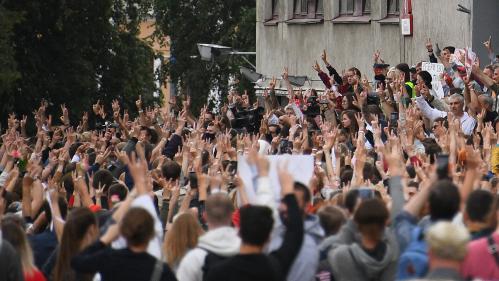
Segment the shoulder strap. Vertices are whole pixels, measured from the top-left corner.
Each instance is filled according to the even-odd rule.
[[[487,237],[488,247],[488,252],[493,255],[493,256],[495,259],[497,265],[499,266],[499,261],[498,246],[496,245],[492,235],[491,235]]]
[[[160,259],[156,259],[156,261],[153,273],[152,272],[151,279],[149,280],[154,281],[160,281],[163,271],[163,263]]]

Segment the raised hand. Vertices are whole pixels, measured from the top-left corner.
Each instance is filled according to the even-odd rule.
[[[137,190],[138,194],[143,194],[147,193],[147,179],[146,179],[148,172],[147,162],[143,159],[137,159],[134,153],[133,152],[130,158],[129,156],[129,163],[128,167],[131,175],[133,179],[135,187]]]
[[[328,66],[330,65],[327,59],[327,54],[325,49],[324,48],[322,55],[321,53],[321,58],[324,63],[324,65],[325,63],[327,67]]]
[[[99,100],[94,104],[92,106],[93,110],[96,115],[100,115],[99,114],[101,110],[101,106],[102,107],[100,103],[100,100]]]
[[[142,108],[142,104],[143,106],[141,95],[139,95],[139,99],[135,102],[138,109],[139,110],[143,109]]]
[[[379,63],[378,62],[380,58],[380,51],[378,50],[376,50],[373,55],[373,59],[375,63]]]
[[[490,35],[488,40],[483,42],[484,45],[487,50],[490,51],[492,50],[491,36]]]
[[[82,123],[84,124],[88,124],[88,112],[84,112],[82,118]]]
[[[118,100],[114,99],[112,102],[112,108],[113,112],[119,112],[120,110],[120,105]]]
[[[320,72],[322,71],[317,61],[314,62],[316,63],[312,66],[315,71]]]
[[[359,130],[363,130],[365,126],[365,120],[362,114],[363,113],[356,113],[355,116],[359,129]]]
[[[278,168],[277,166],[279,180],[281,187],[281,192],[282,196],[284,196],[288,194],[293,194],[294,190],[294,181],[293,177],[287,170],[288,165],[287,161],[285,162],[278,163]]]
[[[269,84],[269,88],[272,90],[275,89],[276,83],[277,85],[277,81],[276,77],[273,76]]]
[[[324,152],[329,153],[330,153],[335,141],[337,133],[337,128],[334,128],[334,130],[330,132],[327,132],[325,138],[325,142],[323,148]]]
[[[430,38],[428,38],[425,44],[425,45],[427,49],[427,51],[432,53],[433,51],[433,46]]]
[[[283,80],[288,80],[289,76],[288,67],[284,67],[284,71],[282,75]]]
[[[102,183],[99,183],[99,185],[97,189],[95,191],[95,197],[98,199],[102,198],[104,195],[104,189],[106,188],[106,184],[102,185]]]
[[[69,113],[67,107],[64,105],[66,104],[62,104],[61,106],[61,110],[63,115],[60,118],[60,119],[63,123],[65,125],[69,125]]]

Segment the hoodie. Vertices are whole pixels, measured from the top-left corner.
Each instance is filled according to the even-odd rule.
[[[355,223],[352,219],[348,219],[345,223],[340,229],[337,234],[328,237],[322,241],[319,247],[321,251],[326,250],[328,251],[334,249],[339,246],[345,244],[349,245],[355,242],[360,242],[361,238],[357,227]]]
[[[319,245],[324,237],[324,231],[320,224],[318,217],[310,215],[304,220],[304,230],[305,234],[302,246],[292,265],[287,277],[287,281],[311,281],[315,280],[315,276],[319,263]],[[286,225],[280,224],[278,228],[275,229],[268,250],[273,251],[277,249],[281,246],[286,229]]]
[[[385,232],[386,234],[383,240],[382,240],[386,247],[385,248],[382,256],[378,259],[375,258],[367,253],[357,242],[349,245],[342,245],[329,252],[328,256],[328,260],[333,272],[334,280],[338,281],[355,280],[359,281],[382,280],[386,281],[395,280],[395,276],[397,267],[397,261],[399,254],[397,242],[394,236],[390,232]]]
[[[228,257],[232,257],[239,253],[239,250],[241,242],[236,230],[232,227],[224,226],[209,231],[200,237],[198,242],[198,246],[187,253],[181,261],[177,271],[177,279],[180,281],[201,281],[203,278],[203,273],[202,268],[204,264],[205,258],[209,251],[221,256]]]

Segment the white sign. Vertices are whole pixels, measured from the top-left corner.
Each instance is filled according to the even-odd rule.
[[[422,62],[422,70],[428,71],[432,76],[432,78],[435,78],[439,79],[439,77],[444,71],[444,65],[440,63],[434,63],[426,62]]]
[[[440,77],[444,72],[444,65],[440,63],[439,63],[422,62],[422,70],[429,72],[432,77],[432,87],[435,93],[437,98],[442,99],[444,98],[444,93],[441,81],[440,82]]]
[[[314,159],[312,155],[274,155],[270,156],[267,156],[270,164],[269,172],[269,176],[272,188],[274,189],[274,197],[278,202],[281,197],[281,189],[277,169],[278,165],[281,165],[287,162],[287,169],[293,178],[294,181],[300,182],[308,186],[313,175],[314,167]],[[249,202],[255,202],[258,174],[256,166],[248,164],[246,156],[238,156],[238,173],[245,187]]]
[[[401,31],[402,35],[406,36],[411,35],[411,29],[410,25],[411,23],[409,18],[403,18],[400,20],[401,26]]]

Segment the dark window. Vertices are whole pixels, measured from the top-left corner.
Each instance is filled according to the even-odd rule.
[[[364,0],[362,4],[363,4],[363,14],[370,14],[371,10],[371,0]]]
[[[294,17],[297,18],[323,18],[323,0],[294,0]]]
[[[388,0],[387,7],[387,13],[390,15],[398,15],[400,10],[400,5],[399,0]]]
[[[272,19],[277,19],[279,18],[278,9],[279,0],[272,0]]]
[[[354,0],[340,0],[340,14],[343,15],[352,15],[354,11]]]
[[[323,13],[323,0],[318,0],[317,3],[316,10],[316,14],[319,15],[323,15],[324,11]]]
[[[340,15],[341,15],[361,16],[366,14],[370,14],[371,10],[371,0],[340,0]]]

